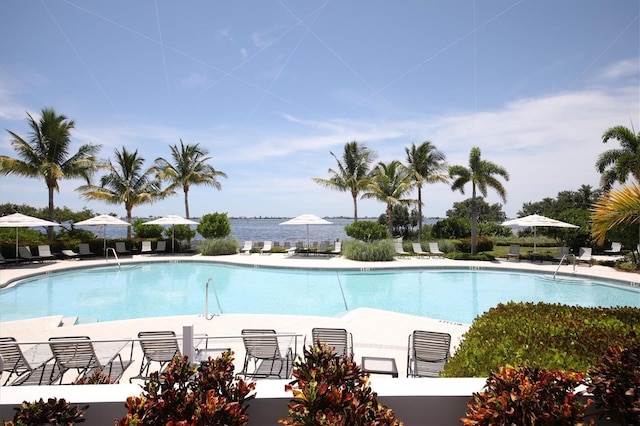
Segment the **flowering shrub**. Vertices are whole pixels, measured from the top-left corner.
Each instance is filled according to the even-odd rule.
[[[579,394],[574,391],[578,385],[583,384],[582,374],[572,372],[550,371],[525,367],[502,367],[499,371],[488,378],[483,392],[474,393],[467,407],[466,417],[461,419],[461,423],[466,426],[513,425],[580,425],[590,401],[585,404],[578,399]]]
[[[53,425],[73,425],[77,423],[81,423],[85,421],[84,412],[88,407],[88,405],[81,408],[71,405],[64,399],[49,398],[46,403],[42,398],[40,400],[32,403],[24,401],[19,408],[15,408],[16,412],[12,421],[6,422],[2,425],[9,426]]]
[[[295,380],[285,388],[293,393],[294,398],[289,404],[287,419],[281,419],[279,423],[290,426],[315,425],[350,425],[354,426],[363,425],[403,425],[396,419],[392,410],[377,402],[377,394],[368,386],[369,374],[362,371],[349,355],[339,358],[335,357],[335,353],[326,345],[304,348],[304,360],[294,362],[293,376]]]

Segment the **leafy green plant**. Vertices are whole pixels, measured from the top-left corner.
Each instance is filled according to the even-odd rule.
[[[447,377],[486,377],[501,366],[508,365],[525,365],[532,368],[542,368],[550,370],[565,370],[586,371],[595,365],[599,358],[611,345],[627,347],[640,340],[632,331],[640,328],[640,309],[628,307],[604,308],[592,308],[542,303],[519,303],[512,302],[496,306],[475,319],[454,355],[447,364],[442,374]]]
[[[360,241],[369,242],[385,239],[389,237],[388,231],[386,226],[382,224],[371,221],[364,221],[360,220],[344,227],[346,235]]]
[[[224,238],[231,234],[231,225],[226,213],[217,213],[205,214],[201,219],[197,227],[197,231],[205,238]]]
[[[614,421],[624,425],[636,425],[640,419],[640,343],[636,342],[628,347],[611,346],[602,356],[594,367],[589,372],[590,379],[588,389],[595,400],[596,407],[606,410],[601,417],[605,416]]]
[[[21,406],[14,409],[16,412],[13,418],[13,422],[3,423],[8,426],[56,425],[73,425],[77,423],[81,423],[85,421],[85,415],[84,411],[88,408],[88,405],[81,408],[72,405],[64,399],[50,398],[45,402],[42,398],[38,401],[32,403],[24,401]]]
[[[395,247],[392,241],[387,239],[367,243],[362,241],[355,240],[345,241],[342,245],[342,255],[348,259],[362,261],[393,261],[395,254]]]
[[[285,387],[294,397],[288,406],[288,418],[279,420],[280,424],[291,426],[316,425],[402,425],[400,421],[396,419],[393,411],[377,401],[377,395],[369,385],[369,374],[365,372],[352,360],[351,356],[338,357],[327,344],[320,346],[305,347],[303,359],[295,362],[293,372],[294,380]]]
[[[209,239],[201,241],[199,245],[199,250],[202,255],[225,255],[236,254],[241,247],[240,243],[234,238],[225,238],[223,239]]]
[[[493,240],[487,237],[483,237],[479,236],[481,237],[477,237],[477,252],[482,252],[489,251],[493,250]],[[460,238],[459,240],[461,244],[458,249],[466,253],[471,253],[471,238]]]
[[[498,372],[488,377],[484,390],[473,394],[468,404],[466,415],[460,422],[466,426],[515,425],[576,425],[583,421],[590,400],[584,403],[579,399],[580,393],[574,390],[583,382],[583,376],[579,373],[536,369],[523,366],[519,367],[501,367]]]
[[[133,230],[136,238],[155,239],[161,239],[164,227],[160,225],[145,225],[144,223],[145,221],[141,219],[135,219],[132,225]]]
[[[200,366],[190,366],[186,357],[182,358],[176,357],[162,373],[154,372],[145,383],[141,396],[127,398],[125,405],[128,411],[127,415],[116,422],[118,426],[149,424],[147,425],[221,425],[238,426],[247,424],[249,418],[246,412],[246,403],[254,398],[255,382],[248,383],[238,377],[234,378],[233,352],[226,352],[216,359],[211,358]]]
[[[479,253],[475,254],[459,252],[453,252],[445,255],[448,258],[454,260],[466,260],[489,261],[494,261],[495,257],[487,253]]]

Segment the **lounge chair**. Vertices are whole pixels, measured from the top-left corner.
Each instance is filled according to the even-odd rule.
[[[80,244],[79,245],[79,249],[78,253],[79,257],[84,258],[93,258],[97,256],[97,254],[91,251],[88,243],[82,243]]]
[[[283,356],[281,352],[275,330],[265,329],[242,329],[243,341],[246,352],[243,368],[239,374],[249,377],[258,378],[278,378],[282,379],[289,378],[291,374],[293,358],[292,350],[288,346]],[[252,363],[252,370],[248,369]]]
[[[407,372],[407,377],[438,377],[448,360],[450,353],[451,336],[447,333],[416,330],[408,337]]]
[[[443,252],[439,249],[438,244],[437,242],[430,242],[429,245],[429,252],[430,256],[440,256],[440,257],[444,256],[444,252]]]
[[[396,254],[402,256],[406,256],[410,254],[404,250],[402,242],[394,242]]]
[[[243,254],[251,254],[251,251],[253,247],[253,242],[251,241],[245,241],[244,245],[241,249],[240,252]]]
[[[0,337],[0,355],[3,361],[2,371],[9,373],[3,385],[7,385],[12,377],[16,377],[9,385],[47,385],[52,383],[58,378],[60,371],[56,364],[51,362],[54,358],[47,346],[48,345],[37,345],[24,352],[22,350],[13,337]]]
[[[614,254],[620,254],[622,249],[622,247],[621,243],[617,242],[612,242],[612,245],[610,249],[606,250],[604,250],[604,253],[613,255]]]
[[[99,370],[106,376],[110,378],[111,383],[118,383],[124,372],[131,364],[133,360],[124,360],[120,354],[125,345],[118,344],[117,348],[114,344],[109,351],[101,351],[100,356],[96,351],[93,344],[88,336],[75,336],[71,337],[53,337],[49,338],[49,346],[61,371],[59,384],[62,384],[63,379],[66,372],[73,369],[77,370],[78,375],[77,378],[88,377]]]
[[[66,259],[77,259],[80,257],[79,253],[74,252],[73,250],[67,249],[62,249],[61,252],[62,257]]]
[[[166,240],[162,240],[157,242],[156,251],[155,249],[155,254],[165,254],[166,252]]]
[[[511,244],[509,248],[509,252],[507,254],[507,260],[508,262],[511,258],[515,258],[519,263],[520,259],[520,245],[516,244]]]
[[[138,333],[139,342],[143,352],[143,357],[139,374],[129,379],[130,382],[135,379],[147,380],[150,376],[150,367],[152,362],[159,363],[158,371],[162,371],[176,356],[180,357],[181,353],[178,344],[174,331],[147,331]]]
[[[152,242],[147,240],[143,241],[142,240],[141,245],[140,254],[153,254]]]
[[[272,241],[264,241],[264,245],[263,246],[260,250],[260,254],[265,254],[263,253],[271,254],[272,246]]]
[[[19,258],[4,258],[0,252],[0,265],[16,265],[23,262],[23,260]]]
[[[292,256],[297,253],[297,247],[293,246],[288,242],[286,242],[284,247],[286,256]]]
[[[126,242],[116,242],[116,249],[115,249],[118,256],[132,256],[132,252],[128,250],[127,249],[125,243]]]
[[[424,251],[423,250],[421,244],[417,242],[413,242],[415,243],[412,243],[413,252],[419,257],[425,257],[429,255],[429,253]]]
[[[592,248],[586,247],[581,247],[579,252],[579,256],[575,259],[578,263],[583,262],[588,263],[590,267],[591,267],[593,263],[592,252]]]
[[[327,344],[335,353],[336,357],[342,357],[348,355],[350,355],[352,359],[354,355],[353,350],[353,338],[351,333],[344,329],[330,328],[313,328],[312,331],[313,345],[322,344]]]
[[[20,246],[19,249],[19,256],[23,261],[24,262],[32,262],[30,263],[37,262],[41,263],[45,260],[49,260],[48,259],[33,255],[30,249],[30,247],[26,246]]]
[[[568,247],[558,247],[557,252],[553,260],[559,263],[565,261],[569,262],[568,261],[570,254],[570,248]]]
[[[56,261],[57,257],[51,253],[50,245],[39,245],[38,248],[38,255],[39,257],[44,259],[45,260],[51,260]]]
[[[336,241],[334,245],[333,250],[329,251],[329,255],[335,255],[340,256],[341,254],[341,246],[342,242],[340,241]]]

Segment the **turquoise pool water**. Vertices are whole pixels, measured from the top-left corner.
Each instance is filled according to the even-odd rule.
[[[334,316],[359,307],[374,308],[462,323],[471,323],[475,317],[501,302],[518,301],[558,303],[585,306],[627,306],[640,307],[640,290],[586,279],[559,277],[554,281],[552,276],[519,272],[459,269],[407,269],[358,271],[277,269],[189,262],[173,263],[166,262],[131,265],[101,267],[49,274],[26,280],[15,286],[0,291],[0,322],[53,315],[78,316],[80,322],[103,321],[174,315],[205,314],[205,284],[209,280],[208,313],[278,314]]]

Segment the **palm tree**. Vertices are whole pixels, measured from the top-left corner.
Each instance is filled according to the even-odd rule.
[[[154,172],[150,169],[143,171],[144,158],[140,157],[137,150],[130,152],[123,145],[121,153],[116,149],[115,154],[116,160],[114,165],[110,160],[105,166],[108,170],[107,174],[101,177],[99,187],[91,184],[81,186],[77,189],[85,199],[103,201],[109,204],[124,204],[127,216],[127,221],[131,223],[133,207],[143,204],[151,203],[174,193],[171,189],[161,190],[160,180],[152,178]],[[127,227],[127,238],[131,238],[131,227]]]
[[[596,168],[601,174],[601,187],[606,191],[610,190],[615,182],[625,183],[630,175],[640,182],[640,133],[634,134],[632,130],[622,126],[616,126],[608,129],[603,135],[601,140],[605,143],[614,138],[620,142],[621,148],[608,150],[602,153],[598,158],[596,164]]]
[[[212,158],[207,156],[208,152],[206,149],[199,147],[199,144],[185,146],[182,140],[180,140],[180,148],[176,145],[170,147],[173,163],[161,157],[156,158],[154,167],[152,169],[160,180],[168,180],[170,183],[167,189],[172,190],[178,187],[182,187],[184,194],[185,213],[187,219],[190,217],[188,199],[188,193],[191,185],[202,185],[211,186],[218,190],[222,190],[222,186],[217,178],[222,177],[226,178],[227,176],[224,172],[215,170],[214,167],[206,163]]]
[[[629,185],[624,184],[618,189],[612,190],[607,193],[593,205],[592,216],[592,226],[591,231],[598,244],[603,244],[608,231],[619,225],[627,225],[636,224],[640,225],[640,183],[635,182]]]
[[[416,147],[414,142],[410,148],[405,148],[408,167],[418,191],[418,213],[419,217],[418,228],[418,240],[421,244],[423,215],[422,214],[422,186],[426,183],[438,183],[436,182],[448,183],[448,177],[445,173],[447,169],[445,154],[440,151],[428,140]]]
[[[386,164],[381,161],[375,169],[365,193],[364,191],[362,198],[376,199],[386,204],[387,222],[388,230],[391,237],[393,234],[393,206],[399,204],[413,204],[415,200],[403,198],[411,192],[411,176],[408,169],[402,165],[400,161],[394,160]]]
[[[356,141],[352,141],[345,144],[341,162],[334,153],[330,151],[330,154],[336,159],[338,171],[331,168],[327,171],[332,175],[329,179],[317,178],[313,178],[313,181],[327,188],[345,192],[349,191],[352,195],[354,210],[354,222],[357,222],[358,217],[357,202],[357,197],[367,186],[369,182],[371,164],[375,161],[377,154],[366,146],[361,144]]]
[[[16,175],[31,178],[44,178],[48,191],[48,219],[54,222],[54,191],[59,191],[59,180],[63,179],[84,178],[88,183],[96,168],[96,155],[100,149],[101,145],[87,144],[82,144],[76,153],[70,155],[71,131],[75,126],[75,122],[62,115],[57,115],[53,108],[46,108],[42,110],[40,121],[36,121],[28,112],[27,122],[32,130],[27,141],[12,131],[7,130],[12,137],[11,143],[19,158],[13,158],[6,156],[0,156],[0,175]],[[48,227],[48,239],[53,238],[53,227]]]
[[[471,215],[471,250],[472,254],[476,254],[477,238],[477,219],[476,196],[477,190],[486,198],[488,186],[493,188],[506,204],[506,191],[501,182],[497,179],[495,175],[502,176],[505,180],[509,181],[509,175],[506,169],[492,162],[481,159],[481,150],[477,147],[473,147],[470,152],[469,161],[469,168],[457,165],[449,167],[449,176],[454,179],[452,186],[452,191],[459,190],[464,195],[464,187],[468,182],[472,182]]]

